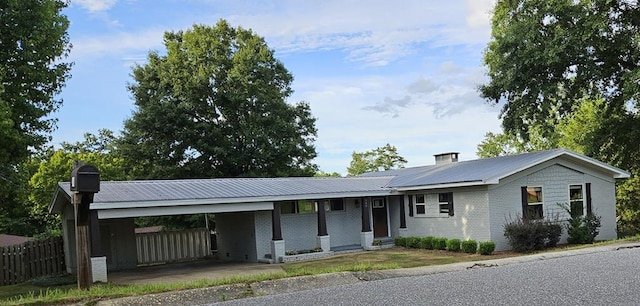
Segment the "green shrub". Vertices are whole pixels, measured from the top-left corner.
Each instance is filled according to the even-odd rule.
[[[406,237],[398,237],[394,239],[394,243],[397,247],[398,246],[406,247],[407,239]]]
[[[601,224],[601,217],[593,214],[585,216],[572,216],[567,224],[568,238],[568,243],[575,244],[589,244],[593,243],[594,239],[598,235]]]
[[[447,238],[435,238],[433,241],[433,249],[440,250],[446,250],[447,240]]]
[[[417,237],[408,237],[407,242],[407,247],[414,248],[420,248],[420,246],[421,238]]]
[[[495,243],[492,241],[488,241],[484,242],[481,242],[479,245],[478,252],[482,255],[488,255],[492,254],[495,249]]]
[[[553,246],[558,242],[561,234],[561,226],[558,232],[559,225],[557,221],[543,220],[528,220],[521,218],[517,218],[514,220],[509,220],[504,226],[504,235],[508,240],[513,250],[519,252],[529,252]]]
[[[421,238],[421,242],[420,247],[424,249],[427,249],[432,250],[433,248],[434,237],[430,236],[425,237]]]
[[[473,254],[477,252],[478,246],[478,245],[477,241],[473,240],[466,240],[461,242],[461,251],[465,253]]]
[[[446,241],[446,249],[447,251],[456,252],[460,252],[461,248],[461,240],[456,238],[452,239],[450,239]]]
[[[558,222],[546,222],[545,231],[546,229],[546,234],[545,243],[546,247],[555,247],[559,241],[562,233],[562,227],[560,223]]]

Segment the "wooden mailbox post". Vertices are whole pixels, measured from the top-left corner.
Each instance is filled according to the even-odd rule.
[[[82,162],[74,162],[74,168],[71,175],[70,189],[72,193],[72,203],[74,207],[76,231],[76,247],[77,269],[77,280],[79,289],[88,289],[91,283],[91,271],[89,247],[89,234],[90,214],[89,212],[90,204],[93,200],[94,193],[100,192],[100,174],[97,168],[90,165],[86,165]]]

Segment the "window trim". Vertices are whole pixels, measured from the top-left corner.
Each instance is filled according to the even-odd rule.
[[[544,190],[543,186],[539,185],[535,185],[537,186],[527,186],[527,206],[528,208],[532,206],[540,206],[541,215],[537,217],[539,217],[539,219],[544,219]],[[539,187],[540,191],[540,198],[541,196],[540,202],[529,202],[529,198],[530,192],[529,194],[529,189],[534,189]],[[535,219],[531,214],[527,213],[529,219]]]
[[[450,199],[448,197],[453,194],[451,194],[448,192],[440,192],[442,193],[438,193],[438,211],[441,215],[445,214],[448,216],[450,212],[449,203]],[[446,195],[447,197],[444,202],[441,199],[441,195]],[[443,204],[446,209],[446,210],[444,213],[443,210]]]
[[[580,184],[569,184],[568,187],[568,199],[569,211],[570,217],[572,214],[572,203],[575,202],[581,201],[582,203],[582,211],[580,215],[578,216],[584,216],[587,214],[586,199],[586,192],[585,187],[583,183],[578,183]],[[572,195],[571,188],[575,186],[579,186],[581,191],[581,197],[580,199],[572,200],[571,197],[571,193]]]
[[[413,194],[414,199],[415,215],[418,216],[427,216],[427,194]],[[422,202],[418,202],[418,197],[421,196],[422,198]],[[422,213],[419,212],[419,210],[418,206],[422,206]]]

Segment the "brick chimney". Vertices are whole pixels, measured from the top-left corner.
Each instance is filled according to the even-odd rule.
[[[436,165],[446,164],[455,162],[459,162],[458,161],[459,152],[450,152],[446,153],[442,153],[434,155],[435,157]]]

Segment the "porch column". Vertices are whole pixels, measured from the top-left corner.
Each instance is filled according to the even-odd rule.
[[[366,197],[362,199],[361,211],[362,219],[361,244],[364,249],[369,249],[372,247],[373,239],[373,231],[371,230],[370,203],[370,197]]]
[[[276,241],[279,240],[283,240],[282,238],[281,223],[281,217],[280,204],[278,203],[274,203],[274,207],[272,211],[272,240]]]
[[[324,236],[328,235],[327,231],[326,218],[325,204],[325,200],[319,200],[321,201],[317,201],[317,207],[318,211],[317,215],[318,235],[319,236]]]
[[[100,282],[107,283],[107,264],[106,257],[102,249],[101,237],[100,230],[99,222],[97,210],[90,210],[90,237],[91,243],[90,243],[92,282]]]
[[[406,229],[406,219],[405,212],[404,199],[404,195],[401,195],[400,198],[400,228],[402,229]]]
[[[370,198],[366,197],[362,199],[361,212],[362,223],[362,227],[361,231],[364,232],[372,232],[371,227],[370,206]]]
[[[274,203],[272,213],[272,235],[271,248],[272,262],[277,263],[281,262],[281,258],[285,255],[285,243],[282,237],[281,222],[281,212],[279,203]]]

